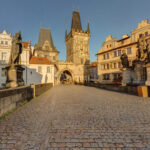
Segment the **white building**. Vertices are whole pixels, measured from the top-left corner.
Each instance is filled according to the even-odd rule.
[[[8,34],[5,29],[1,34],[0,32],[0,87],[3,86],[4,86],[4,84],[6,81],[6,73],[4,69],[7,65],[9,61],[11,46],[12,38],[10,33]]]
[[[25,85],[35,84],[46,83],[53,83],[54,85],[54,73],[56,69],[56,67],[54,63],[50,62],[47,58],[43,57],[32,57],[32,52],[33,48],[31,45],[31,41],[27,41],[29,42],[22,42],[23,48],[23,50],[21,56],[21,64],[25,69],[23,72],[23,77]],[[6,70],[4,69],[8,64],[11,50],[12,40],[11,34],[7,34],[6,30],[5,30],[1,33],[0,34],[0,88],[5,86],[6,80]]]
[[[30,62],[29,60],[29,65],[27,67],[27,72],[26,77],[23,78],[28,80],[25,80],[27,81],[23,80],[25,81],[27,85],[33,84],[44,83],[53,83],[54,85],[54,76],[55,68],[55,64],[47,59],[48,58],[42,57],[31,57]]]

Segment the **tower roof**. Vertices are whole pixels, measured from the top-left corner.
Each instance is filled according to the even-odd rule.
[[[81,22],[80,17],[80,16],[79,12],[73,11],[72,18],[72,22],[71,29],[75,29],[82,30]]]
[[[51,34],[50,29],[42,28],[40,28],[39,38],[38,43],[39,46],[42,47],[45,41],[49,41],[50,47],[54,48],[54,46]]]

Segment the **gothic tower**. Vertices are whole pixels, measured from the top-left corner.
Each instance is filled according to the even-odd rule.
[[[72,21],[71,30],[69,34],[68,35],[66,30],[65,37],[65,41],[67,49],[67,56],[66,60],[67,62],[71,62],[75,64],[76,65],[88,65],[90,61],[89,50],[89,44],[90,34],[89,23],[87,29],[88,30],[82,30],[81,19],[80,21],[80,16],[79,12],[73,11],[72,17]]]

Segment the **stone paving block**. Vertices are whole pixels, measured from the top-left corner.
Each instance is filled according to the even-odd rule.
[[[103,90],[90,87],[70,85],[66,86],[57,86],[38,97],[27,104],[4,119],[0,120],[0,150],[8,149],[25,150],[74,150],[145,150],[150,150],[150,102],[149,98],[143,98],[131,95]]]

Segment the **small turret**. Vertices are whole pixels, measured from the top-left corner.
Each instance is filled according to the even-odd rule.
[[[90,30],[89,23],[88,21],[87,32],[91,33],[90,32]]]
[[[67,28],[65,32],[65,37],[67,37]]]

